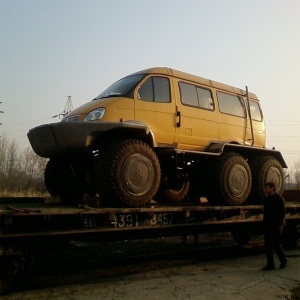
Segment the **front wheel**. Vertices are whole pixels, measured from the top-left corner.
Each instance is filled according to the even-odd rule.
[[[106,205],[115,206],[121,203],[136,207],[142,206],[151,201],[156,193],[159,186],[161,174],[160,165],[157,156],[150,146],[139,140],[132,139],[128,140],[123,140],[116,142],[108,147],[99,157],[96,162],[94,176],[94,182],[96,191],[100,197],[100,201]]]

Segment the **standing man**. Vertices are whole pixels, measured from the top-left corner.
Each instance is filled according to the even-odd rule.
[[[273,254],[273,247],[280,262],[280,269],[286,268],[287,260],[283,250],[281,238],[282,236],[283,228],[285,224],[285,202],[284,198],[280,195],[276,193],[276,188],[274,182],[267,182],[265,185],[265,189],[267,196],[264,203],[264,215],[263,220],[264,226],[265,244],[265,248],[267,259],[267,265],[261,270],[266,271],[275,269]]]

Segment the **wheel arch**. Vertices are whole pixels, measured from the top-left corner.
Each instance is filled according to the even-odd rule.
[[[101,131],[92,132],[88,135],[87,140],[87,145],[90,150],[95,150],[100,148],[104,145],[110,144],[111,143],[118,139],[136,139],[140,140],[144,142],[154,149],[157,145],[153,131],[147,125],[136,122],[134,123],[128,123],[127,126],[123,126],[117,127],[105,132]]]
[[[259,156],[270,156],[278,160],[282,167],[282,168],[286,168],[288,167],[280,151],[273,149],[269,149],[250,146],[247,146],[234,143],[221,143],[213,142],[207,147],[206,152],[211,152],[221,154],[225,152],[235,152],[243,156],[244,158],[249,159]]]

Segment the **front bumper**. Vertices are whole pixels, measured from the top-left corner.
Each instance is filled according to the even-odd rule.
[[[127,122],[85,122],[81,121],[79,122],[63,122],[41,125],[32,129],[30,129],[27,135],[33,149],[39,156],[47,158],[69,154],[76,155],[85,153],[88,147],[93,144],[94,140],[105,133],[120,129],[136,129],[148,132],[148,127],[144,125]]]

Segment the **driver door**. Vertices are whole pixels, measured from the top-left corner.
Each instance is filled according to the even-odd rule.
[[[135,120],[143,122],[149,126],[154,134],[154,137],[157,143],[164,144],[165,148],[169,143],[170,147],[174,143],[176,130],[175,121],[176,108],[172,89],[171,88],[170,78],[165,76],[156,76],[150,75],[145,78],[137,88],[135,92]]]

